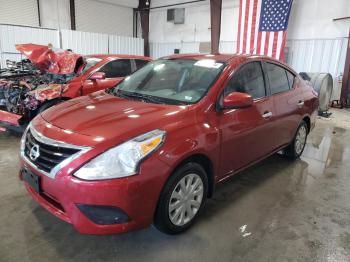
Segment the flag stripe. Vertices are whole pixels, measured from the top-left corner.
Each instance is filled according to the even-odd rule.
[[[279,60],[283,61],[284,59],[284,51],[286,39],[286,31],[283,31],[283,34],[281,47],[280,54],[280,58]]]
[[[278,34],[277,44],[276,51],[276,59],[280,60],[278,59],[280,59],[280,54],[282,42],[283,35],[283,31],[279,31]]]
[[[252,53],[256,53],[258,54],[260,50],[260,48],[258,48],[258,43],[257,45],[258,41],[259,25],[260,14],[261,0],[259,0],[257,1],[256,18],[255,27],[254,44],[254,52]]]
[[[252,28],[253,14],[254,4],[254,0],[250,0],[249,3],[248,23],[247,33],[247,37],[246,48],[245,53],[250,53],[251,39],[251,32]]]
[[[240,23],[240,36],[241,34],[240,41],[240,46],[239,53],[243,53],[243,40],[245,36],[244,35],[244,22],[246,14],[245,15],[246,9],[246,0],[242,0],[241,6],[242,10],[242,15]]]
[[[250,38],[250,46],[249,53],[253,53],[257,50],[255,50],[256,47],[254,46],[255,42],[255,37],[257,28],[256,26],[256,22],[257,8],[258,0],[254,0],[252,15],[252,20],[251,25],[252,23]]]
[[[246,53],[247,34],[248,24],[249,13],[250,5],[250,0],[246,0],[246,14],[244,18],[244,34],[243,43],[242,52],[245,53]]]
[[[268,54],[268,50],[270,37],[270,32],[268,32],[270,31],[266,32],[265,38],[265,42],[263,54],[266,55]]]
[[[264,55],[265,44],[266,40],[266,32],[261,32],[261,42],[260,53],[258,54],[263,55]],[[260,35],[260,32],[259,33]]]
[[[262,34],[263,33],[259,32],[257,34],[257,45],[256,54],[260,54],[261,46],[261,40]]]
[[[236,52],[239,53],[240,47],[241,31],[241,22],[242,12],[242,8],[239,8],[239,15],[238,28],[237,41],[237,45]],[[242,6],[242,0],[240,0],[240,6]]]
[[[275,32],[270,32],[269,37],[269,42],[268,47],[267,56],[273,57],[272,54],[273,44],[274,40]]]

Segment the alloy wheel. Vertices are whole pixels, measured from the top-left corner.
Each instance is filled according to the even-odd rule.
[[[302,152],[304,148],[306,142],[307,132],[305,125],[304,125],[300,127],[296,136],[295,143],[295,150],[297,155],[300,155]]]

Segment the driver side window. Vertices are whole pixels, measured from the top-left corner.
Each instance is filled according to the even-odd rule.
[[[106,74],[106,78],[112,78],[123,77],[127,76],[131,74],[131,64],[129,59],[119,59],[107,63],[98,71],[103,72]]]
[[[234,73],[232,77],[229,81],[224,90],[224,97],[233,92],[249,93],[254,99],[262,98],[266,96],[266,92],[265,85],[262,68],[260,62],[250,62],[239,69]]]

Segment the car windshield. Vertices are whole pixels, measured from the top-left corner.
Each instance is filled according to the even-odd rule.
[[[170,60],[162,59],[150,63],[133,74],[125,78],[125,80],[111,90],[114,95],[126,98],[137,99],[156,103],[175,104],[192,104],[197,102],[205,95],[224,67],[224,63],[209,59],[196,60],[182,59],[176,59]]]
[[[101,61],[102,61],[102,59],[93,57],[87,57],[89,58],[84,58],[84,66],[81,72],[81,74],[83,74],[89,70],[91,68]]]

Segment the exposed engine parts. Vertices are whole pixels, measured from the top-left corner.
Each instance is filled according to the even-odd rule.
[[[0,107],[4,108],[6,111],[22,115],[26,115],[30,114],[30,111],[35,111],[42,101],[46,99],[43,97],[38,97],[31,91],[44,88],[51,84],[58,84],[62,86],[70,79],[75,76],[74,74],[66,75],[61,75],[49,73],[43,73],[27,60],[19,62],[7,61],[7,65],[11,65],[7,69],[3,69],[0,73]]]
[[[25,124],[32,119],[37,113],[39,109],[46,101],[59,98],[63,93],[66,83],[77,75],[78,67],[82,65],[82,57],[79,55],[67,50],[53,49],[47,46],[31,44],[16,45],[16,49],[28,58],[19,62],[7,60],[5,69],[0,69],[0,110],[2,110],[22,116],[20,121]]]

